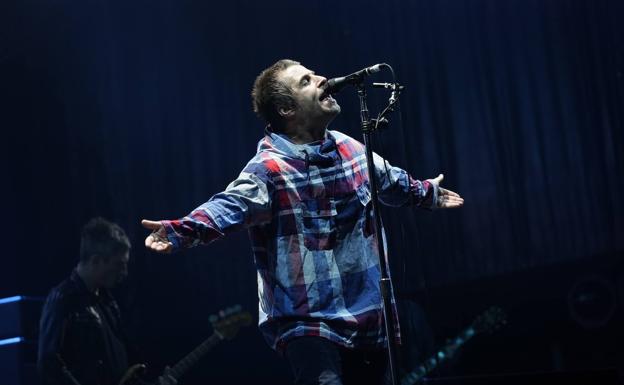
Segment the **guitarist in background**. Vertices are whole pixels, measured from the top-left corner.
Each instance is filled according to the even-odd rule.
[[[127,341],[122,328],[119,308],[110,290],[124,280],[128,272],[129,253],[131,245],[127,236],[121,227],[102,218],[93,218],[82,228],[79,262],[69,277],[51,290],[46,300],[41,316],[38,358],[38,369],[45,385],[77,384],[88,385],[116,385],[128,367]],[[165,377],[161,377],[158,382],[165,385],[176,384]]]

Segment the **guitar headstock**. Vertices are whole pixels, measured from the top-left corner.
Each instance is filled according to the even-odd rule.
[[[506,314],[502,308],[496,306],[492,306],[479,316],[475,320],[472,325],[473,329],[478,333],[489,332],[494,331],[505,325],[507,322],[506,318]]]
[[[216,314],[211,315],[209,319],[215,332],[219,334],[222,339],[232,339],[238,332],[241,327],[250,325],[252,320],[251,314],[247,311],[243,311],[241,305],[236,305],[220,311]]]

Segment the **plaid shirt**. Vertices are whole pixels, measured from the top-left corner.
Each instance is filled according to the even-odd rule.
[[[381,295],[379,290],[380,270],[364,146],[357,141],[337,131],[327,131],[325,139],[315,144],[297,145],[277,134],[269,133],[259,142],[257,153],[229,186],[182,219],[162,222],[175,249],[209,243],[233,231],[247,228],[251,239],[257,272],[259,299],[259,326],[269,344],[280,351],[289,339],[300,336],[321,336],[349,348],[385,346]],[[380,199],[385,205],[398,206],[412,204],[433,209],[438,189],[429,182],[412,179],[405,171],[390,165],[375,153],[374,157]]]

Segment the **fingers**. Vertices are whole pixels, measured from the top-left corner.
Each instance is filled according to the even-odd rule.
[[[463,202],[455,201],[445,201],[440,203],[438,207],[439,208],[459,208],[463,206]]]
[[[444,179],[444,174],[439,174],[436,178],[430,179],[431,183],[439,187],[439,191],[437,201],[437,207],[442,208],[455,208],[463,206],[464,201],[462,197],[457,193],[453,191],[442,188],[438,186]]]
[[[153,230],[157,230],[162,226],[160,222],[159,221],[155,221],[143,219],[141,222],[142,226],[148,229]]]
[[[143,219],[140,223],[146,228],[152,230],[152,233],[145,238],[145,247],[154,251],[162,253],[168,253],[172,251],[173,247],[172,243],[167,240],[165,230],[160,221],[154,221]]]
[[[457,193],[453,191],[442,188],[440,188],[440,194],[450,196],[456,197],[460,197],[461,196]]]
[[[440,207],[441,208],[458,208],[463,206],[463,200],[448,200],[443,202],[442,203]]]
[[[151,234],[146,237],[145,241],[145,245],[147,248],[157,252],[164,253],[168,253],[172,251],[173,247],[172,243],[165,240],[160,240]]]
[[[155,240],[151,235],[148,235],[145,240],[145,247],[150,248],[152,248],[151,247]]]
[[[440,188],[438,199],[438,208],[457,208],[463,206],[464,200],[456,193],[452,191]]]
[[[431,181],[437,185],[439,185],[444,178],[444,176],[443,174],[439,174],[436,178],[431,179]]]

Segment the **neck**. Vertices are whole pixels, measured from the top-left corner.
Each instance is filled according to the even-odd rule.
[[[322,140],[325,136],[326,129],[327,125],[315,126],[298,125],[296,126],[287,127],[284,131],[291,141],[297,144],[304,144]]]
[[[77,273],[84,283],[88,291],[89,291],[97,295],[99,287],[93,273],[90,268],[81,262],[78,265],[76,269]]]

